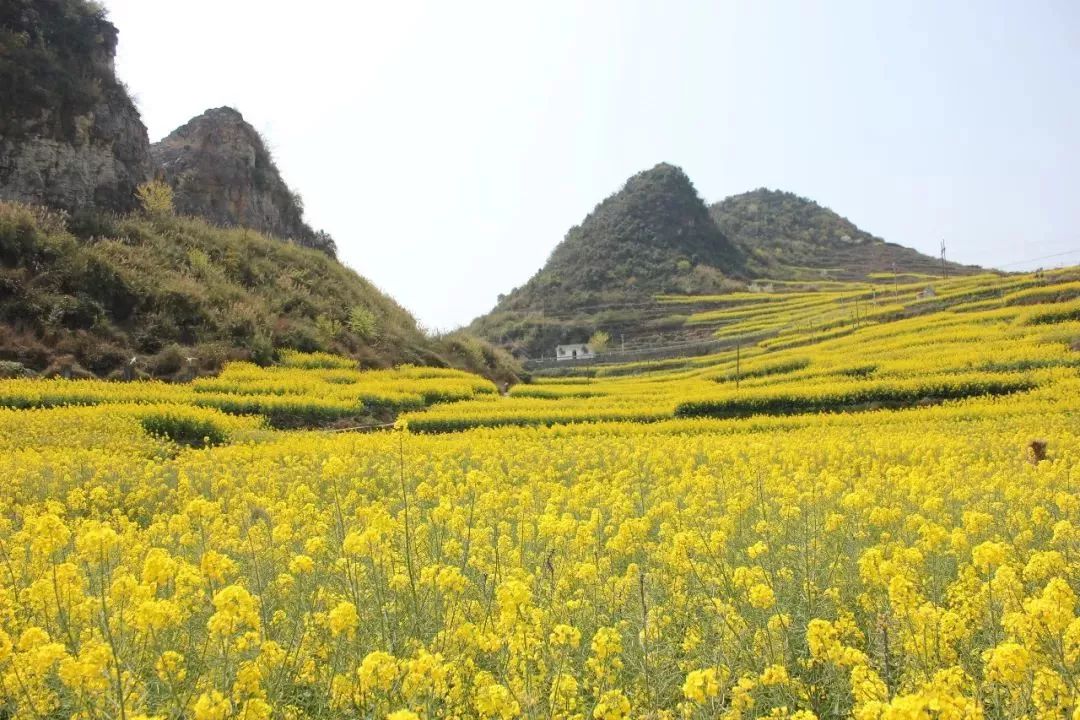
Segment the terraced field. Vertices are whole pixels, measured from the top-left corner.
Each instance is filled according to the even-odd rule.
[[[509,399],[489,396],[404,414],[403,419],[416,431],[456,430],[476,426],[550,424],[587,421],[651,421],[689,415],[720,417],[898,407],[978,396],[1003,395],[1071,383],[1080,364],[1080,354],[1072,346],[1080,313],[1080,271],[1070,269],[1035,275],[966,277],[934,284],[935,294],[926,298],[926,283],[872,287],[850,283],[827,283],[824,289],[809,291],[802,284],[788,283],[772,293],[739,293],[712,297],[664,298],[665,302],[715,303],[720,309],[691,316],[690,321],[716,325],[716,335],[745,339],[745,344],[711,356],[631,364],[569,368],[555,377],[538,376],[534,384],[514,386]]]
[[[273,368],[233,363],[217,377],[185,383],[6,380],[0,387],[0,717],[153,718],[598,718],[1060,718],[1080,713],[1080,268],[1035,275],[981,276],[932,283],[883,278],[880,285],[773,285],[773,292],[663,300],[704,307],[691,321],[745,343],[715,356],[589,368],[516,386],[504,397],[488,382],[461,372],[423,368],[365,372],[333,356],[291,354]],[[367,433],[285,428],[379,414],[397,415],[397,428]]]

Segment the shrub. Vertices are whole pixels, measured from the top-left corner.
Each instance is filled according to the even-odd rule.
[[[24,266],[39,242],[39,233],[28,213],[0,218],[0,263],[11,267]]]
[[[139,291],[128,278],[124,270],[116,266],[103,244],[97,244],[85,254],[85,262],[75,280],[97,299],[117,322],[127,320],[135,311],[140,299]]]
[[[321,314],[316,319],[315,324],[317,330],[322,337],[325,343],[329,343],[336,339],[342,332],[344,327],[340,320],[325,314]]]
[[[199,248],[192,248],[188,253],[188,264],[195,273],[200,276],[207,276],[213,274],[214,268],[211,258],[205,251]]]
[[[200,336],[217,330],[210,314],[212,304],[205,287],[194,279],[186,276],[176,276],[167,281],[159,291],[157,302],[159,312],[170,318],[181,332],[180,339],[186,343],[193,344]]]
[[[146,416],[142,418],[141,425],[146,432],[152,435],[165,438],[179,445],[195,448],[200,448],[223,444],[227,441],[227,435],[224,430],[209,420],[167,413]]]
[[[173,198],[173,189],[166,183],[159,180],[152,180],[139,185],[136,191],[136,196],[144,213],[151,217],[156,218],[166,217],[174,213]]]
[[[73,213],[67,224],[68,231],[74,236],[83,240],[90,240],[117,236],[119,233],[116,216],[102,211],[90,209],[86,209]]]
[[[8,360],[0,360],[0,378],[13,378],[30,377],[33,373],[25,367],[22,363]]]
[[[372,341],[378,338],[378,331],[377,320],[374,314],[370,310],[363,306],[357,305],[350,309],[347,323],[349,330],[360,338],[367,341]]]
[[[250,351],[252,361],[261,366],[267,366],[273,363],[274,357],[274,349],[273,340],[271,334],[261,330],[254,333],[248,342],[248,347]]]
[[[355,369],[357,365],[355,360],[348,358],[323,352],[302,352],[294,350],[283,350],[280,354],[281,364],[287,367],[302,369]]]
[[[152,374],[159,377],[164,376],[173,375],[180,371],[187,363],[187,354],[184,348],[173,343],[161,351],[153,357],[148,359],[149,369]]]

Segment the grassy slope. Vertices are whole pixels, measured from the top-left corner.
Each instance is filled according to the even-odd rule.
[[[730,197],[710,206],[710,213],[718,226],[745,253],[750,270],[757,276],[786,279],[830,278],[844,280],[864,280],[871,273],[892,271],[894,266],[898,272],[941,275],[940,260],[903,246],[887,242],[859,228],[845,217],[811,200],[787,192],[759,189]],[[971,274],[982,270],[978,267],[947,263],[950,274]]]
[[[435,341],[424,335],[408,312],[358,274],[320,252],[277,241],[250,230],[218,228],[200,220],[174,217],[106,216],[77,220],[36,207],[0,202],[0,358],[40,371],[64,362],[74,362],[96,375],[116,374],[135,355],[141,369],[160,376],[187,372],[185,357],[192,357],[198,371],[216,371],[227,358],[270,362],[280,348],[335,352],[357,357],[367,367],[406,363],[463,366],[494,377],[513,372],[505,357],[471,338],[456,337]]]

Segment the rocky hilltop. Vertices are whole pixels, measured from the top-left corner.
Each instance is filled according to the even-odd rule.
[[[687,175],[679,168],[664,162],[629,178],[622,188],[601,202],[579,225],[571,228],[540,271],[523,286],[500,300],[498,311],[542,308],[563,309],[600,303],[625,302],[634,297],[649,297],[659,292],[711,291],[721,289],[724,273],[740,275],[742,266],[741,252],[721,233]]]
[[[174,187],[176,210],[181,214],[199,216],[217,225],[246,227],[334,255],[334,242],[325,232],[316,232],[304,222],[301,200],[283,181],[259,133],[232,107],[208,110],[151,147],[140,115],[125,87],[116,77],[114,62],[119,33],[99,4],[82,0],[6,0],[0,3],[0,146],[0,200],[23,202],[78,213],[92,212],[125,213],[137,208],[135,188],[156,176]]]
[[[175,205],[178,213],[199,216],[221,226],[243,226],[334,255],[334,241],[325,233],[315,231],[304,222],[301,199],[284,182],[259,133],[232,107],[208,109],[150,147],[157,174],[173,187]]]
[[[105,19],[101,6],[80,0],[6,0],[0,4],[0,84],[4,98],[0,105],[0,198],[40,204],[71,211],[93,208],[121,212],[133,209],[135,187],[152,175],[147,132],[129,95],[115,75],[114,60],[119,31]]]
[[[663,293],[714,293],[732,289],[744,275],[744,255],[719,229],[688,176],[674,164],[662,163],[629,178],[619,190],[601,202],[579,225],[571,228],[540,271],[525,284],[502,297],[493,312],[474,321],[472,329],[483,336],[534,357],[550,350],[557,343],[586,341],[594,330],[601,329],[618,334],[632,333],[647,322],[661,320],[666,310],[654,306],[653,296]]]

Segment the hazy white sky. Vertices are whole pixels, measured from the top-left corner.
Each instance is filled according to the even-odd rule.
[[[490,309],[499,294],[529,279],[569,228],[632,174],[664,160],[683,166],[707,202],[764,185],[811,197],[879,236],[934,254],[944,237],[950,259],[1009,268],[1080,262],[1080,4],[1072,0],[879,2],[548,0],[541,2],[278,0],[105,0],[120,34],[118,73],[134,93],[153,142],[206,108],[232,104],[265,135],[287,182],[304,196],[309,223],[334,235],[341,258],[405,305],[429,328],[448,329]]]

